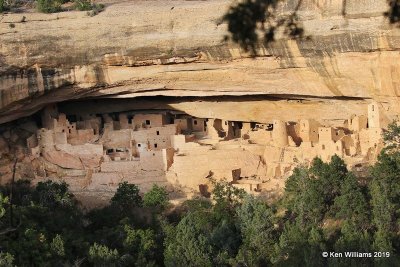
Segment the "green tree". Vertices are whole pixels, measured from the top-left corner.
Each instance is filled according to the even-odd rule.
[[[340,190],[341,194],[334,199],[334,204],[333,208],[335,217],[339,219],[345,219],[352,220],[357,226],[365,230],[370,226],[369,209],[366,197],[363,192],[354,174],[349,173],[342,182]]]
[[[0,267],[14,267],[15,265],[13,264],[14,260],[14,256],[9,253],[0,252]]]
[[[168,194],[165,188],[154,184],[150,191],[149,191],[144,194],[143,201],[143,205],[146,207],[157,207],[161,209],[161,210],[165,208],[168,204]]]
[[[139,193],[139,191],[140,191],[138,186],[134,184],[130,184],[127,182],[122,182],[121,184],[120,182],[116,192],[112,198],[111,201],[112,205],[119,207],[123,209],[130,209],[134,207],[138,207],[142,206],[142,199]]]
[[[395,121],[394,121],[388,125],[388,129],[384,131],[383,136],[384,141],[386,146],[385,147],[385,153],[392,152],[398,152],[400,148],[400,127],[399,122]]]
[[[393,251],[400,249],[400,245],[398,239],[398,233],[400,229],[400,150],[398,144],[400,137],[400,126],[396,123],[392,123],[385,134],[384,138],[386,146],[379,155],[377,163],[371,169],[372,182],[370,180],[369,187],[371,196],[372,214],[372,221],[376,229],[374,237],[374,246],[375,250],[392,252],[393,257],[389,259],[399,261],[398,256],[394,256]],[[381,259],[379,262],[383,264],[388,260]]]
[[[144,229],[134,229],[128,225],[124,225],[124,229],[126,236],[123,242],[124,247],[127,252],[133,257],[135,266],[156,266],[155,257],[156,259],[157,246],[156,237],[154,231],[150,229],[142,230]]]
[[[108,248],[107,246],[94,243],[89,249],[89,260],[94,266],[98,267],[102,266],[107,267],[117,266],[118,264],[119,258],[119,254],[117,250]]]
[[[210,240],[216,254],[215,259],[215,265],[220,266],[228,266],[237,261],[234,260],[239,250],[242,240],[240,229],[238,227],[234,218],[229,219],[222,219],[213,229],[210,236]]]
[[[292,223],[288,221],[284,226],[284,228],[279,238],[279,240],[274,246],[275,252],[272,258],[272,262],[276,265],[281,266],[306,266],[304,260],[305,250],[308,246],[307,242],[308,238],[308,233],[305,228],[301,227],[296,223]],[[311,262],[307,263],[310,264]]]
[[[209,234],[212,227],[207,213],[203,212],[197,212],[193,213],[189,212],[186,216],[182,218],[174,230],[170,232],[170,236],[166,244],[164,253],[165,265],[173,267],[178,266],[195,266],[202,267],[213,266],[212,258],[213,250]]]
[[[314,225],[318,225],[322,220],[327,209],[327,206],[325,202],[325,189],[322,180],[314,177],[309,169],[301,168],[296,168],[291,176],[287,180],[285,186],[285,192],[283,202],[285,208],[287,209],[288,215],[298,223],[304,227],[311,227]]]
[[[340,194],[341,185],[345,178],[348,172],[347,167],[343,160],[336,155],[333,155],[329,163],[325,163],[319,158],[315,158],[310,169],[312,176],[320,181],[320,185],[323,190],[324,199],[327,205],[332,205],[334,198]]]
[[[10,250],[15,252],[17,264],[23,266],[28,266],[32,265],[32,263],[38,266],[47,266],[51,259],[51,253],[45,231],[41,231],[31,228],[26,228],[20,235],[17,242],[12,244]]]
[[[6,211],[4,205],[7,205],[8,203],[8,197],[2,195],[4,194],[0,193],[0,218],[2,218],[5,214]]]
[[[309,169],[302,167],[295,169],[293,173],[286,182],[285,187],[285,193],[283,203],[291,216],[296,218],[297,222],[304,227],[309,227],[318,226],[324,218],[327,212],[334,203],[334,199],[341,194],[341,186],[348,174],[347,168],[343,160],[334,154],[329,163],[325,163],[319,158],[314,159]]]
[[[334,251],[343,253],[351,251],[365,252],[369,252],[373,251],[371,244],[371,238],[368,232],[359,227],[350,217],[342,223],[340,231],[340,235],[338,239],[334,245]],[[338,258],[336,259],[330,259],[330,263],[336,266],[367,266],[372,263],[370,258]]]
[[[276,241],[275,238],[273,220],[273,213],[269,207],[263,202],[251,196],[246,196],[241,206],[237,207],[237,216],[239,227],[242,237],[242,241],[243,243],[240,248],[237,257],[238,263],[245,266],[264,266],[269,264],[271,255],[273,251],[273,246]]]
[[[35,188],[33,195],[33,201],[34,201],[41,206],[50,208],[65,207],[72,207],[76,205],[76,201],[74,197],[68,190],[68,185],[66,182],[58,183],[49,180],[44,182],[39,182]]]
[[[53,254],[57,256],[64,257],[65,255],[64,242],[61,236],[57,234],[53,239],[51,243],[50,244],[50,249]]]
[[[216,214],[222,217],[227,216],[225,217],[230,218],[235,212],[236,207],[238,207],[246,194],[246,192],[242,189],[237,188],[228,182],[224,180],[225,181],[212,181],[214,187],[212,191],[212,197],[215,202],[214,209]]]

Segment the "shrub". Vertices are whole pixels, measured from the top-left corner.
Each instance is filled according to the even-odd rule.
[[[0,0],[0,13],[2,13],[6,11],[10,11],[11,8],[18,6],[18,1],[14,0]]]
[[[74,0],[75,5],[75,9],[76,9],[80,11],[85,11],[92,10],[92,5],[90,1],[86,0]]]
[[[105,6],[103,4],[99,4],[95,3],[93,4],[88,0],[74,0],[75,5],[75,9],[76,9],[80,11],[88,11],[87,14],[88,16],[92,16],[91,17],[96,15],[102,11],[103,11]]]
[[[88,16],[92,16],[91,17],[96,15],[103,11],[105,7],[103,4],[93,4],[91,7],[92,10],[87,12]]]
[[[65,2],[61,0],[37,0],[36,4],[37,4],[36,6],[38,10],[39,11],[45,13],[53,13],[61,11],[61,4]]]
[[[0,13],[4,12],[5,10],[6,12],[6,5],[5,0],[0,0]]]

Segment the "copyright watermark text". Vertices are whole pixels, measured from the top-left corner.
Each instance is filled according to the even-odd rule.
[[[390,252],[322,252],[322,256],[325,258],[386,258],[390,257]]]

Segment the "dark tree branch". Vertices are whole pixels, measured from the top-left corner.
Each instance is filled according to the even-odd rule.
[[[228,23],[228,30],[230,34],[225,36],[225,40],[231,39],[233,42],[237,43],[246,51],[250,51],[256,56],[256,48],[260,40],[259,33],[263,34],[264,45],[274,41],[277,30],[282,29],[285,36],[292,38],[302,38],[304,34],[304,30],[299,22],[297,14],[303,4],[303,0],[298,0],[296,5],[293,10],[289,15],[278,14],[278,3],[288,0],[244,0],[229,8],[227,13],[223,16],[222,21]],[[387,0],[389,7],[388,11],[383,14],[389,18],[391,24],[400,24],[400,0]],[[344,18],[347,14],[347,0],[342,0],[342,6],[341,13]],[[316,0],[311,1],[320,8]]]
[[[231,35],[226,37],[226,39],[231,39],[242,47],[246,51],[250,51],[254,54],[256,54],[256,47],[259,40],[259,31],[263,34],[263,39],[266,44],[275,40],[275,34],[278,29],[283,29],[284,34],[293,38],[302,37],[304,32],[303,28],[299,24],[297,13],[303,4],[303,0],[299,0],[293,10],[289,15],[280,15],[277,9],[279,2],[284,0],[245,0],[245,1],[231,7],[226,15],[221,20],[228,22],[228,29]]]

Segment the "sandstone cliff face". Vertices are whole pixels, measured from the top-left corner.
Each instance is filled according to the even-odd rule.
[[[352,113],[360,113],[372,99],[382,104],[391,118],[400,113],[399,101],[400,91],[400,31],[390,27],[382,14],[387,9],[386,0],[305,1],[299,13],[307,34],[312,38],[305,40],[277,40],[274,44],[258,48],[259,57],[252,59],[234,44],[222,41],[227,27],[218,21],[231,3],[231,1],[117,1],[108,3],[105,11],[91,18],[84,12],[64,12],[50,15],[31,13],[2,15],[0,21],[0,124],[35,112],[45,104],[84,97],[133,98],[140,96],[220,96],[265,95],[279,97],[268,109],[268,118],[288,119],[289,115],[297,119],[308,115],[324,119],[345,119]],[[205,99],[199,106],[173,101],[176,108],[197,116],[204,115],[205,109],[209,113],[218,112],[221,118],[258,120],[265,117],[263,108],[258,109],[243,107],[232,113],[229,105],[214,107],[210,101],[211,112]],[[285,101],[285,99],[303,99],[309,106],[297,116],[295,111],[303,105]],[[282,8],[282,12],[293,9],[296,1],[288,1]],[[346,9],[346,16],[342,16],[342,9]],[[273,102],[265,101],[265,106]]]
[[[105,10],[94,17],[75,11],[47,15],[33,12],[0,15],[0,183],[6,183],[13,175],[14,157],[18,158],[15,179],[31,179],[34,183],[46,179],[65,179],[73,191],[91,197],[110,198],[119,181],[128,181],[139,185],[146,191],[153,183],[182,186],[201,191],[199,185],[206,186],[210,175],[218,179],[231,177],[237,185],[251,192],[277,193],[284,185],[284,180],[299,162],[306,163],[317,155],[327,161],[334,154],[340,155],[353,170],[373,162],[382,146],[380,133],[387,123],[400,116],[400,29],[391,27],[382,14],[387,9],[386,0],[338,0],[326,1],[304,0],[299,14],[308,38],[300,40],[288,40],[278,36],[277,41],[269,45],[259,44],[257,57],[253,58],[233,43],[222,41],[228,27],[219,21],[230,5],[231,1],[107,1]],[[130,121],[136,113],[158,113],[167,113],[188,123],[197,120],[208,129],[201,132],[183,132],[177,136],[168,134],[171,143],[161,153],[155,145],[140,157],[125,147],[138,146],[137,129]],[[117,136],[125,131],[132,133],[127,145],[109,145],[103,133],[111,129]],[[60,114],[51,114],[49,123],[37,114],[25,120],[12,121],[35,113],[44,107],[59,107]],[[109,152],[130,153],[131,161],[121,161],[110,158]],[[280,8],[280,12],[292,11],[297,2],[289,0]],[[148,168],[154,162],[160,169]],[[161,126],[170,127],[170,120]],[[221,138],[220,133],[232,134]],[[148,159],[158,156],[159,161]]]

